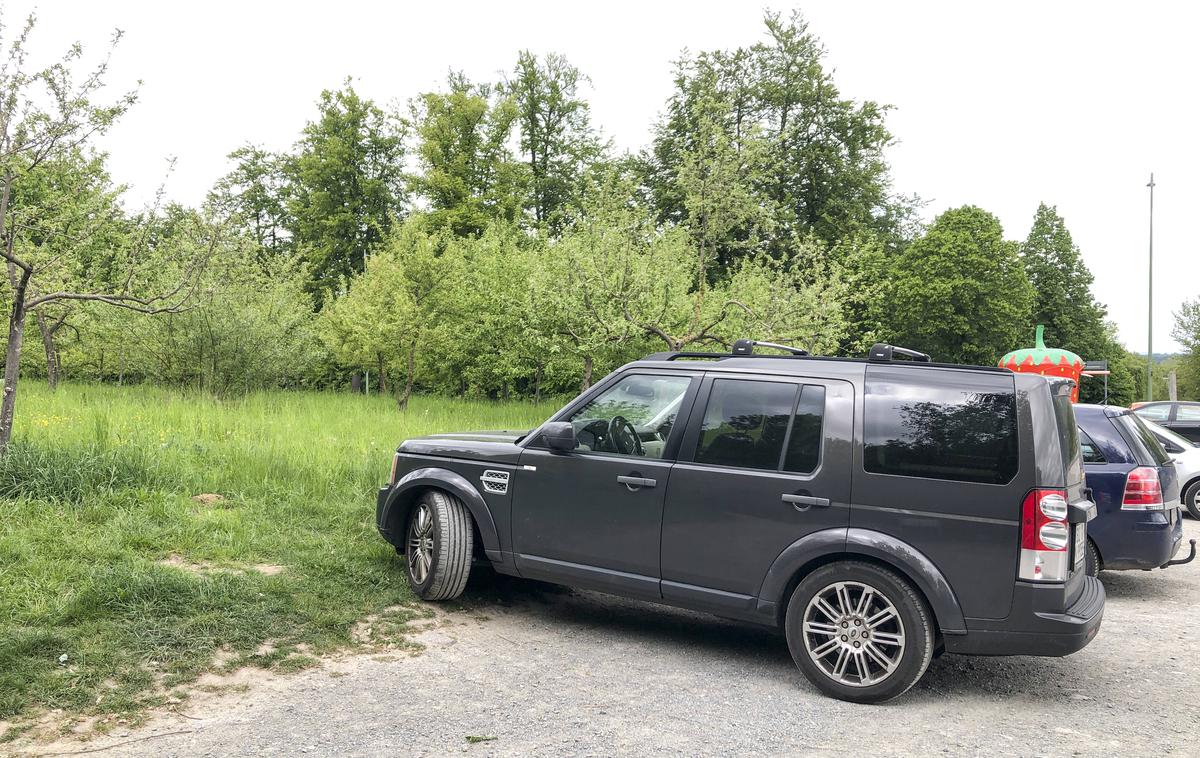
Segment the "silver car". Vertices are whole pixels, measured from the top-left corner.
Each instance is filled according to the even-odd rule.
[[[1200,519],[1200,448],[1178,433],[1143,418],[1147,426],[1163,445],[1174,461],[1181,494],[1181,501],[1193,518]]]

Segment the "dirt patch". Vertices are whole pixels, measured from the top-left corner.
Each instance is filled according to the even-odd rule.
[[[225,496],[215,493],[201,493],[191,497],[192,500],[206,506],[218,506],[226,500]]]
[[[201,559],[190,559],[176,553],[171,553],[167,558],[158,561],[159,565],[173,567],[199,576],[215,573],[230,573],[245,574],[249,572],[254,572],[269,576],[275,576],[283,573],[286,569],[284,565],[266,563],[244,566],[220,564]]]

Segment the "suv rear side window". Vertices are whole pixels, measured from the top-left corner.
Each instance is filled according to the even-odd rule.
[[[809,473],[817,468],[820,458],[825,389],[819,386],[760,381],[717,379],[713,384],[703,418],[694,461],[698,463],[774,471],[782,468],[790,472]]]
[[[1016,403],[1013,378],[979,373],[956,376],[940,370],[936,375],[918,369],[869,370],[865,386],[864,465],[867,472],[989,484],[1005,484],[1014,478],[1019,466]]]

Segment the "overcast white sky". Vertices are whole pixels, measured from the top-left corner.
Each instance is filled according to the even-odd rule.
[[[825,45],[843,95],[892,104],[889,126],[899,141],[889,154],[897,190],[927,199],[926,218],[969,202],[999,215],[1009,239],[1024,239],[1039,200],[1058,205],[1096,278],[1095,289],[1131,350],[1146,350],[1147,176],[1156,173],[1154,350],[1174,350],[1171,313],[1183,298],[1200,296],[1200,247],[1195,216],[1200,203],[1199,104],[1200,48],[1195,39],[1200,10],[1192,3],[938,2],[914,3],[821,0],[798,4]],[[167,156],[178,157],[167,195],[194,204],[227,168],[225,154],[248,140],[276,150],[289,146],[313,111],[317,94],[352,75],[360,92],[385,104],[439,86],[449,68],[462,69],[475,80],[493,80],[511,66],[519,49],[562,52],[592,78],[593,121],[622,149],[640,149],[671,88],[671,63],[683,50],[737,47],[760,38],[762,5],[727,2],[452,2],[393,3],[142,2],[66,2],[3,0],[4,22],[11,28],[36,6],[40,20],[32,48],[47,53],[78,39],[97,55],[114,27],[127,33],[113,60],[110,81],[122,88],[143,80],[139,104],[104,141],[116,180],[132,185],[134,198],[148,198],[161,181]],[[773,2],[770,7],[783,11],[795,3]]]

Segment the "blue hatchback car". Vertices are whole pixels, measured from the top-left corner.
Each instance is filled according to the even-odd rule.
[[[1189,561],[1195,555],[1194,546],[1188,559],[1172,561],[1183,541],[1178,482],[1173,462],[1161,444],[1136,414],[1126,408],[1080,404],[1075,408],[1085,469],[1085,479],[1098,509],[1098,515],[1088,526],[1087,574],[1094,576],[1102,569],[1151,569]]]

